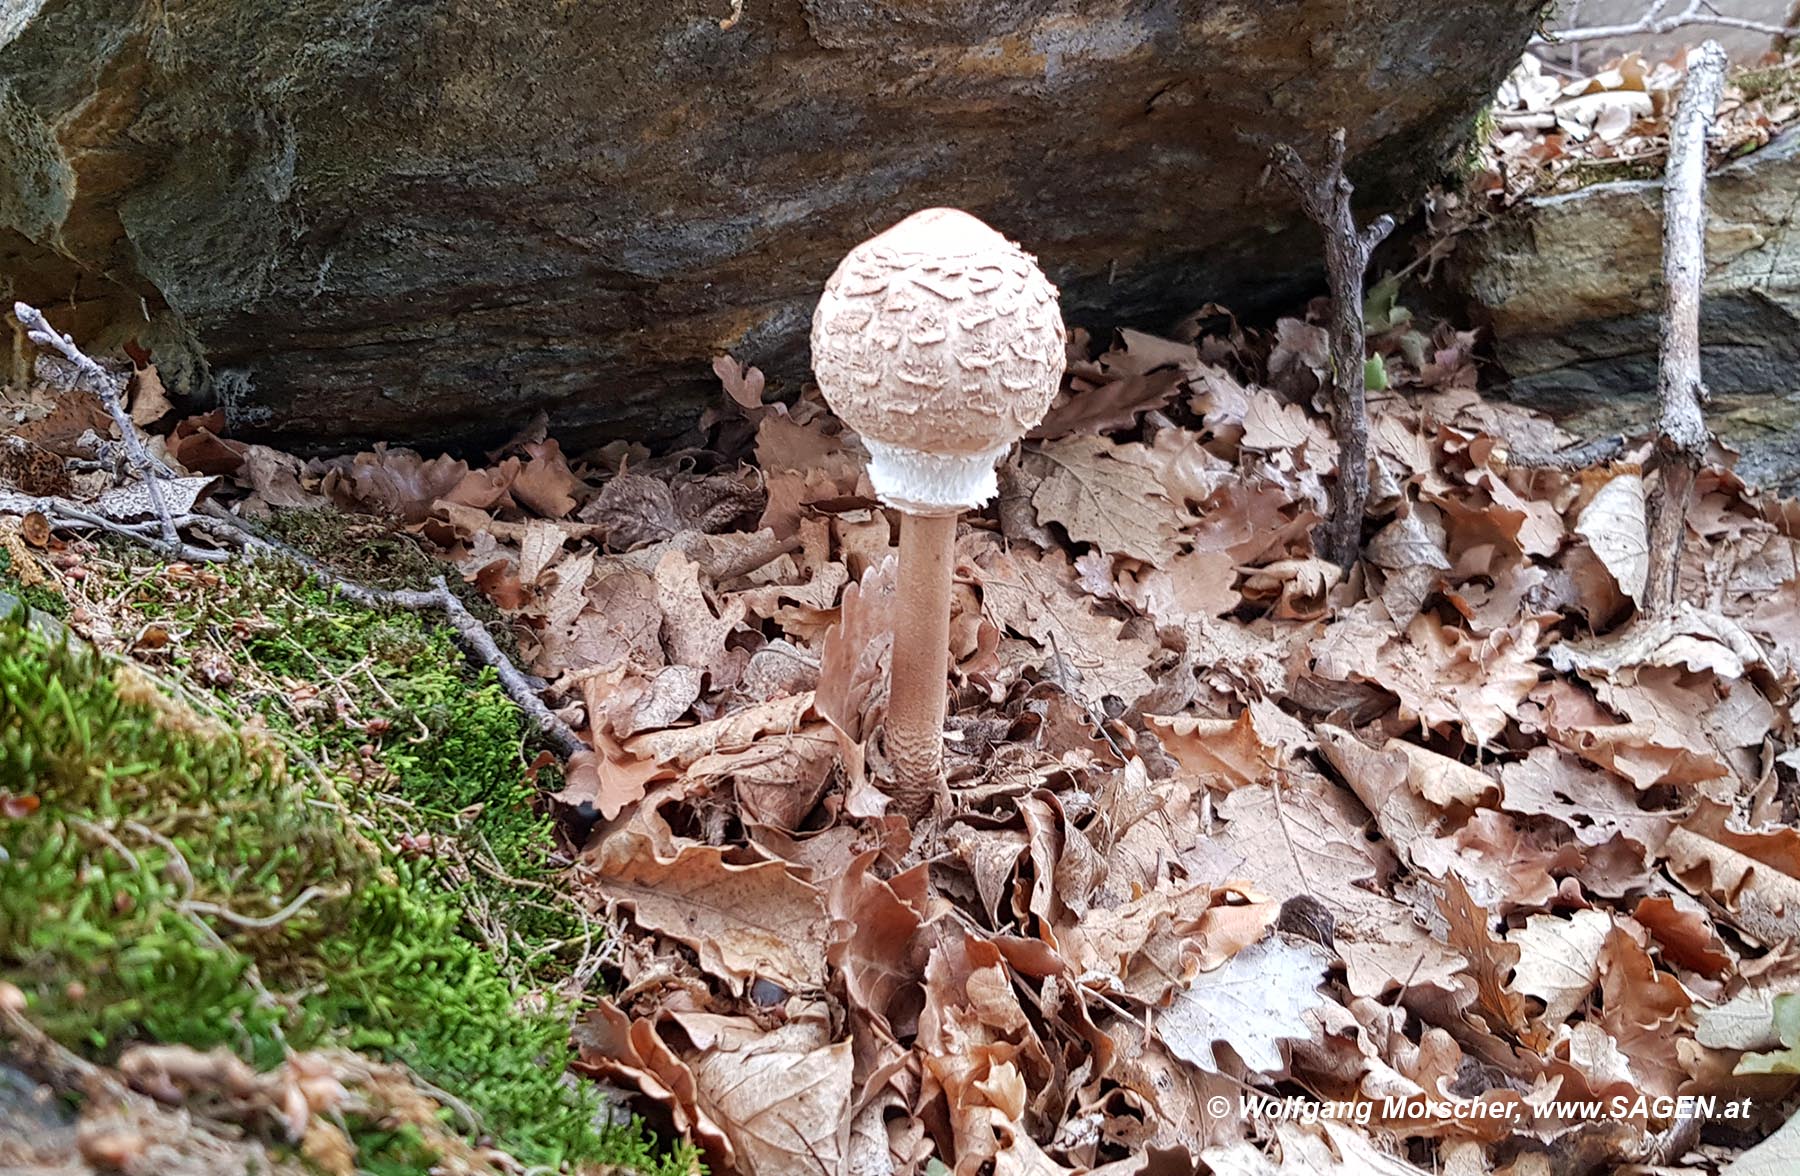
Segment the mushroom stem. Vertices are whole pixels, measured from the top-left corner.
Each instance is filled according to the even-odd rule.
[[[950,608],[957,517],[953,515],[920,516],[905,512],[901,521],[900,554],[888,711],[884,745],[896,772],[895,800],[897,812],[913,821],[929,816],[947,792],[943,774],[943,729],[946,712]]]

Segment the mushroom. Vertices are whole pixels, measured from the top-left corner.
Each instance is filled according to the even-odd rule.
[[[996,495],[995,463],[1047,412],[1064,372],[1066,335],[1054,288],[1029,254],[978,219],[957,209],[922,210],[851,250],[828,281],[814,315],[811,336],[814,372],[832,410],[860,434],[870,455],[868,473],[878,498],[902,513],[895,635],[884,743],[896,773],[895,808],[910,819],[919,819],[947,796],[941,764],[947,693],[949,616],[957,516]]]

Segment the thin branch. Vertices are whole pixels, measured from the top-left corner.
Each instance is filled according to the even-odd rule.
[[[1272,152],[1274,165],[1299,196],[1304,209],[1323,234],[1332,310],[1330,337],[1330,390],[1334,434],[1339,444],[1338,476],[1333,485],[1330,517],[1322,529],[1322,555],[1348,570],[1360,558],[1362,525],[1368,496],[1368,434],[1363,303],[1365,277],[1372,251],[1394,230],[1394,220],[1384,214],[1359,230],[1352,207],[1353,187],[1345,174],[1346,134],[1340,127],[1328,139],[1326,165],[1322,171],[1311,170],[1289,144],[1278,145]]]
[[[1688,27],[1700,26],[1750,31],[1779,39],[1788,39],[1800,36],[1796,14],[1790,13],[1785,26],[1713,12],[1706,0],[1692,0],[1681,12],[1665,16],[1661,14],[1667,3],[1655,3],[1644,17],[1630,24],[1554,30],[1547,36],[1533,39],[1533,44],[1554,44],[1571,45],[1589,41],[1660,36]]]
[[[228,561],[231,557],[228,552],[194,546],[181,541],[178,532],[174,543],[148,533],[153,528],[160,530],[161,524],[156,522],[134,524],[121,523],[90,511],[66,499],[52,496],[32,496],[0,490],[0,512],[23,515],[35,512],[43,514],[52,525],[61,530],[96,528],[152,549],[173,559],[191,563],[215,563]],[[192,515],[172,516],[169,521],[177,527],[204,521]]]
[[[293,547],[258,534],[247,523],[214,502],[199,505],[198,513],[173,520],[184,526],[207,527],[248,556],[262,550],[300,564],[319,583],[365,606],[441,612],[464,648],[482,664],[494,669],[507,695],[565,758],[588,748],[587,743],[545,705],[538,693],[542,686],[518,669],[500,648],[486,628],[449,589],[443,577],[436,577],[430,590],[382,590],[347,580]],[[0,491],[0,512],[16,514],[41,513],[59,530],[93,527],[188,563],[223,563],[242,557],[232,551],[196,547],[177,538],[173,545],[147,532],[150,524],[121,524],[60,498],[31,496]]]
[[[1720,44],[1709,40],[1690,56],[1686,84],[1672,122],[1664,198],[1663,260],[1665,296],[1659,364],[1660,417],[1658,444],[1662,482],[1650,525],[1650,568],[1644,607],[1651,616],[1672,613],[1677,601],[1680,559],[1693,485],[1712,438],[1701,407],[1707,398],[1701,370],[1700,311],[1705,270],[1704,239],[1706,219],[1706,136],[1721,96],[1727,59]]]
[[[162,541],[171,550],[180,546],[179,534],[157,479],[174,476],[173,471],[149,453],[137,428],[126,410],[121,397],[121,383],[76,346],[70,337],[55,330],[39,310],[22,301],[14,304],[13,313],[32,342],[55,351],[75,367],[91,386],[119,429],[129,462],[142,477],[153,509],[161,525]]]

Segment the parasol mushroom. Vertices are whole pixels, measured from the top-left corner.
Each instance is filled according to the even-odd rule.
[[[811,338],[814,370],[825,398],[835,413],[861,435],[870,455],[869,475],[878,498],[902,513],[899,569],[885,746],[896,772],[895,807],[912,820],[923,816],[946,795],[941,755],[947,693],[949,616],[957,515],[990,500],[996,492],[995,463],[1044,415],[1058,389],[1066,362],[1066,335],[1054,288],[1028,254],[977,218],[955,209],[935,208],[916,213],[850,251],[829,280],[814,314]]]

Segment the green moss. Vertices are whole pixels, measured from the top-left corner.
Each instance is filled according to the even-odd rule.
[[[1740,89],[1748,100],[1765,100],[1766,104],[1772,106],[1784,101],[1800,100],[1800,65],[1789,62],[1761,68],[1747,69],[1732,75],[1731,81]]]
[[[28,606],[58,618],[66,618],[69,613],[69,606],[65,598],[48,586],[41,584],[26,586],[15,575],[12,566],[13,554],[4,547],[0,547],[0,591],[18,598]]]
[[[549,872],[547,827],[531,808],[517,714],[488,677],[469,681],[448,642],[414,618],[353,610],[315,590],[293,572],[266,566],[209,580],[131,572],[135,607],[182,632],[167,660],[206,685],[219,710],[262,715],[269,738],[207,720],[132,668],[41,639],[14,616],[0,621],[0,794],[36,799],[37,811],[0,822],[0,973],[27,992],[35,1016],[59,1039],[102,1061],[136,1040],[226,1046],[257,1066],[275,1065],[287,1050],[339,1045],[400,1061],[470,1106],[498,1145],[528,1162],[561,1166],[581,1159],[630,1164],[649,1172],[690,1172],[692,1151],[658,1157],[637,1128],[599,1128],[591,1090],[565,1080],[568,1010],[520,998],[519,982],[535,975],[524,952],[489,949],[496,932],[520,948],[567,929],[571,914],[530,887]],[[417,1140],[370,1140],[370,1171],[423,1172]],[[474,862],[500,866],[508,881],[483,895]],[[399,852],[434,836],[443,838],[444,852]],[[301,698],[318,682],[339,684],[323,693]],[[470,912],[487,912],[479,934]]]

